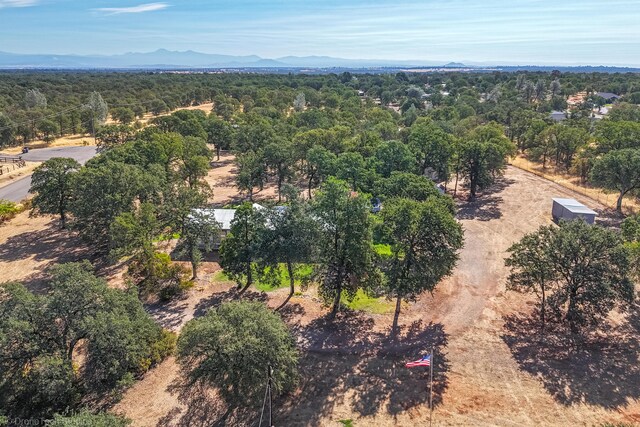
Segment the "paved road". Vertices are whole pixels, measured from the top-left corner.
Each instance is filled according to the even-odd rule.
[[[96,147],[92,146],[79,146],[75,147],[58,147],[37,149],[33,149],[28,153],[21,155],[24,161],[45,161],[51,158],[58,157],[66,157],[73,158],[82,164],[96,155]],[[26,198],[31,184],[31,176],[26,176],[4,187],[0,188],[0,199],[10,200],[8,201],[18,202]]]

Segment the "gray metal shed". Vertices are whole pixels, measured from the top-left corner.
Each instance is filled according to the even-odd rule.
[[[553,218],[555,221],[566,220],[572,220],[578,218],[582,218],[586,222],[590,224],[594,224],[597,213],[574,199],[560,198],[553,198],[552,213]]]

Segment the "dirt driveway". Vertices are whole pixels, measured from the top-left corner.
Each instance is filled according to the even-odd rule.
[[[402,312],[403,334],[399,342],[390,342],[388,334],[392,319],[390,315],[346,314],[330,325],[324,320],[317,298],[297,298],[286,311],[285,318],[292,328],[302,350],[300,387],[294,396],[276,402],[276,426],[339,426],[339,420],[352,420],[354,426],[410,426],[427,425],[429,417],[426,387],[428,375],[426,371],[404,369],[404,362],[427,352],[431,347],[436,347],[434,398],[434,425],[480,426],[595,425],[607,421],[640,422],[640,372],[638,368],[638,329],[630,331],[628,340],[592,351],[573,352],[560,348],[556,354],[537,355],[536,348],[525,348],[505,330],[505,316],[531,311],[532,298],[505,292],[504,251],[524,234],[550,222],[551,197],[573,197],[603,214],[604,207],[532,174],[510,167],[501,183],[474,203],[461,203],[459,217],[465,229],[465,247],[454,275],[441,284],[433,296],[425,295]],[[131,417],[136,426],[176,425],[208,425],[212,420],[192,418],[199,409],[194,402],[180,401],[170,389],[179,369],[172,358],[157,367],[127,392],[115,411]],[[251,425],[249,420],[236,425]]]

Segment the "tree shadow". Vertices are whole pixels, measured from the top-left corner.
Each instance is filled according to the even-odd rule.
[[[170,301],[160,301],[160,300],[144,305],[145,310],[164,328],[175,331],[182,325],[187,314],[188,302],[186,302],[188,296],[184,295],[175,298]]]
[[[297,318],[304,316],[305,312],[306,312],[304,308],[301,304],[297,303],[292,303],[290,302],[286,305],[278,312],[282,318],[286,322],[292,322],[294,318],[299,317]]]
[[[42,230],[25,232],[8,238],[0,247],[0,260],[8,263],[21,261],[29,259],[42,264],[38,271],[20,280],[25,286],[34,292],[42,292],[46,290],[46,268],[59,263],[72,262],[93,257],[93,252],[72,233],[66,230],[57,229],[57,221],[51,221],[48,228]],[[4,277],[0,280],[11,279],[8,277]]]
[[[448,387],[448,373],[450,366],[445,350],[448,340],[442,324],[431,323],[425,326],[419,321],[410,325],[408,333],[397,340],[391,338],[385,339],[374,357],[369,358],[360,369],[360,375],[364,381],[352,400],[355,410],[362,416],[376,415],[388,400],[387,412],[392,415],[397,415],[404,411],[421,406],[429,405],[430,372],[428,367],[407,368],[403,365],[409,360],[416,360],[434,350],[433,371],[433,407],[442,404],[443,393]]]
[[[326,317],[317,319],[304,326],[298,326],[295,332],[301,352],[300,369],[301,381],[294,397],[283,400],[276,419],[286,425],[319,425],[322,419],[333,410],[335,404],[344,403],[346,398],[355,412],[363,416],[369,416],[384,411],[394,416],[416,407],[428,405],[429,368],[407,369],[403,364],[429,353],[431,348],[435,349],[433,396],[434,406],[442,403],[442,396],[448,385],[448,372],[450,368],[446,354],[447,336],[441,324],[424,325],[418,321],[409,326],[407,332],[393,340],[387,331],[376,331],[373,318],[358,312],[343,312],[332,322]]]
[[[235,286],[223,292],[218,292],[210,296],[199,301],[195,306],[194,317],[199,317],[203,316],[212,308],[216,308],[225,302],[229,302],[238,300],[247,301],[255,301],[266,302],[268,299],[267,293],[254,291],[248,289],[241,297],[236,287]]]
[[[621,214],[614,209],[608,208],[607,209],[597,210],[598,214],[596,217],[595,224],[610,228],[615,228],[617,229],[621,227],[621,225],[625,218],[625,215]]]
[[[457,217],[463,220],[473,220],[488,221],[501,218],[502,214],[500,207],[503,201],[502,197],[497,195],[515,182],[515,180],[503,177],[499,177],[493,184],[482,192],[480,196],[471,201],[467,200],[459,204],[458,208]]]
[[[157,427],[209,427],[213,426],[220,427],[231,425],[238,426],[249,426],[255,424],[255,414],[245,410],[237,410],[232,413],[227,413],[227,406],[217,395],[214,389],[198,384],[190,384],[184,376],[180,376],[171,383],[167,390],[172,394],[177,396],[179,402],[183,405],[184,409],[178,407],[174,408],[157,423]]]
[[[572,336],[566,328],[558,325],[550,325],[543,340],[540,339],[538,320],[532,316],[509,316],[505,318],[505,332],[502,336],[503,341],[507,344],[521,369],[537,377],[555,400],[564,405],[570,405],[576,403],[585,403],[611,409],[628,406],[630,400],[640,398],[640,366],[637,361],[640,354],[640,307],[635,303],[628,316],[628,321],[620,326],[609,327],[606,331],[593,332],[579,337]]]
[[[457,218],[461,220],[473,220],[488,221],[498,219],[502,216],[500,206],[503,202],[503,198],[498,196],[483,196],[472,201],[468,201],[460,205],[457,212]]]

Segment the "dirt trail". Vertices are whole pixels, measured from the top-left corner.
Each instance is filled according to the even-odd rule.
[[[553,197],[565,197],[574,198],[601,213],[607,211],[606,207],[595,201],[579,195],[561,186],[514,167],[509,167],[503,179],[490,192],[481,196],[474,202],[461,202],[457,216],[465,231],[465,245],[460,255],[460,260],[453,276],[439,286],[434,298],[429,295],[423,296],[420,302],[412,307],[411,313],[432,313],[429,317],[436,319],[445,325],[449,333],[462,331],[471,326],[481,315],[485,307],[496,297],[500,296],[505,289],[505,280],[508,273],[504,266],[504,259],[507,255],[506,250],[525,234],[536,230],[539,226],[551,223],[551,206]]]

